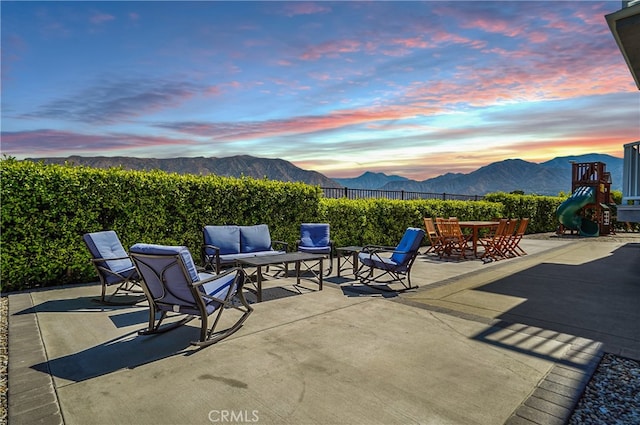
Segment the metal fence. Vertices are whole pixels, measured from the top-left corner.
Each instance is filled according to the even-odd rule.
[[[322,187],[325,198],[342,198],[353,199],[380,198],[398,200],[413,200],[426,199],[449,200],[480,201],[484,199],[484,196],[474,195],[467,195],[443,193],[438,193],[416,192],[400,190],[400,191],[372,189],[333,188]]]

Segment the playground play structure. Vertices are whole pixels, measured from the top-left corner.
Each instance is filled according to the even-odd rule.
[[[582,236],[593,237],[610,234],[612,230],[611,214],[616,205],[612,202],[610,191],[611,183],[611,174],[605,171],[607,165],[598,161],[588,163],[572,163],[572,195],[557,208],[556,215],[560,225],[557,233],[562,234],[567,230],[576,231]]]

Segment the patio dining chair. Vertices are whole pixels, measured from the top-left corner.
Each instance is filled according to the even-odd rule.
[[[171,246],[147,244],[136,244],[130,248],[130,254],[142,279],[141,284],[149,302],[149,322],[147,328],[138,332],[142,335],[161,333],[174,329],[197,317],[201,319],[200,335],[199,340],[190,343],[202,347],[213,344],[231,335],[239,329],[254,309],[244,299],[243,290],[246,274],[241,268],[234,267],[217,274],[198,272],[188,249],[183,246]],[[222,330],[217,330],[222,313],[228,310],[235,310],[239,317],[229,326]],[[170,324],[162,325],[163,321],[170,316],[185,317]],[[212,325],[208,325],[210,316],[216,313]]]
[[[499,223],[494,233],[486,237],[479,240],[479,244],[483,246],[485,250],[483,254],[480,258],[486,261],[506,259],[510,256],[515,256],[515,254],[511,252],[510,244],[515,232],[516,220],[503,218],[499,220]]]
[[[298,252],[304,252],[316,254],[326,254],[329,258],[329,269],[328,267],[327,275],[331,274],[332,270],[334,254],[334,242],[330,237],[330,225],[327,223],[302,223],[300,227],[300,238],[296,243]],[[315,265],[310,266],[315,268]]]
[[[360,266],[356,273],[356,277],[364,284],[367,285],[400,283],[406,289],[416,288],[411,284],[410,275],[411,269],[418,254],[420,246],[425,235],[425,231],[420,228],[407,228],[402,238],[396,247],[389,247],[374,245],[370,245],[364,246],[358,256]]]
[[[83,234],[83,239],[91,256],[91,261],[98,275],[101,285],[101,296],[98,302],[109,305],[128,305],[135,304],[145,298],[139,285],[139,276],[134,265],[115,231],[110,230]],[[115,286],[115,290],[111,294],[107,295],[108,286]],[[127,295],[115,296],[126,292]]]
[[[514,234],[511,236],[507,242],[507,248],[512,255],[516,256],[520,256],[528,254],[520,246],[520,242],[524,235],[529,224],[530,218],[522,218],[519,222]]]
[[[463,259],[466,258],[466,251],[469,247],[469,243],[470,237],[463,234],[458,219],[454,217],[448,219],[442,218],[436,218],[436,226],[442,240],[443,247],[440,253],[440,257],[456,255]]]
[[[444,247],[443,241],[440,234],[438,232],[433,218],[425,217],[424,220],[426,235],[428,239],[430,244],[429,248],[425,252],[425,254],[432,252],[437,255],[440,255]]]

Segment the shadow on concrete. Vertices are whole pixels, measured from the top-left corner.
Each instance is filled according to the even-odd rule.
[[[479,291],[521,298],[524,302],[496,317],[504,322],[521,324],[561,334],[567,334],[605,343],[605,351],[614,352],[626,351],[640,353],[640,243],[630,243],[622,246],[605,257],[583,264],[565,264],[543,263],[475,289]],[[474,338],[494,345],[518,347],[489,338],[492,332],[488,331]]]
[[[280,299],[303,294],[303,292],[296,290],[292,290],[282,287],[270,287],[262,289],[262,302]],[[257,303],[257,296],[255,288],[249,288],[245,285],[245,298],[249,304],[253,304]]]
[[[398,297],[400,293],[406,292],[408,291],[397,291],[386,285],[371,285],[358,284],[354,285],[344,285],[340,288],[345,296],[350,297],[371,297],[394,298]]]
[[[107,305],[96,302],[96,297],[79,297],[68,299],[50,300],[15,313],[13,315],[21,315],[38,313],[43,312],[74,312],[85,313],[94,311],[95,312],[103,312],[116,311],[124,309],[130,309],[134,307],[142,307],[146,305],[146,303],[141,303],[137,305],[129,305],[125,304],[121,305]]]
[[[162,335],[138,336],[136,331],[131,332],[82,351],[72,354],[33,365],[32,369],[63,379],[78,382],[83,381],[123,369],[130,369],[168,357],[193,353],[198,350],[192,347],[189,342],[198,339],[199,329],[188,326],[184,326],[171,331],[171,335]]]

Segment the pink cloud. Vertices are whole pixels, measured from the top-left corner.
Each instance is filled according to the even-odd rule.
[[[115,17],[112,15],[98,12],[91,16],[89,20],[92,24],[99,25],[109,21],[115,20]]]
[[[40,130],[9,132],[2,132],[2,141],[3,153],[9,155],[23,154],[28,151],[31,156],[56,155],[66,155],[70,152],[90,154],[94,153],[101,154],[106,151],[111,152],[119,152],[126,149],[145,148],[152,148],[160,146],[175,146],[192,145],[197,143],[187,139],[173,139],[164,137],[142,136],[126,134],[91,135],[65,131],[44,129]]]
[[[317,3],[309,2],[293,2],[291,3],[285,3],[283,9],[285,16],[292,17],[299,15],[310,15],[322,13],[327,13],[331,11],[331,8]]]
[[[413,38],[393,39],[392,43],[408,48],[414,49],[418,48],[422,49],[425,48],[430,47],[430,43],[426,41],[420,37],[411,37]]]
[[[357,40],[336,40],[338,41],[327,42],[314,46],[312,46],[299,57],[303,60],[316,60],[322,57],[336,57],[343,53],[349,53],[358,51],[363,44]]]
[[[384,121],[392,121],[415,117],[422,114],[435,112],[436,108],[428,109],[423,106],[404,106],[402,107],[375,108],[358,110],[344,110],[320,116],[302,116],[286,119],[255,122],[202,123],[196,122],[188,122],[160,125],[162,127],[188,134],[203,136],[208,136],[217,141],[232,141],[267,137],[271,137],[327,131],[355,125],[359,125]]]

